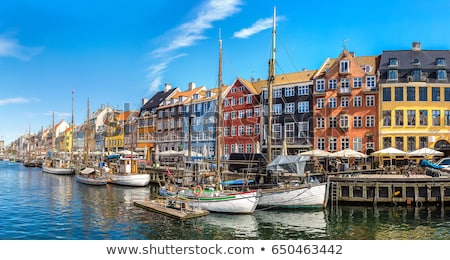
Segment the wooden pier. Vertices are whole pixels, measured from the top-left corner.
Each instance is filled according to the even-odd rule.
[[[199,209],[195,208],[192,208],[186,203],[181,200],[169,199],[159,199],[155,200],[138,201],[134,202],[134,205],[141,208],[154,212],[167,216],[180,220],[184,220],[201,217],[209,215],[209,211]]]
[[[343,174],[345,175],[333,176],[329,176],[328,197],[331,207],[338,205],[339,203],[346,204],[372,204],[409,205],[421,206],[427,204],[439,204],[443,205],[450,202],[450,177],[447,176],[435,177],[419,174],[413,174],[409,176],[404,175],[386,174]]]

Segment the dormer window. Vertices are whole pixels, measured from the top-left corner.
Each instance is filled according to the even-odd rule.
[[[339,66],[340,64],[339,68],[339,72],[342,73],[349,73],[350,71],[350,64],[349,60],[341,60]]]
[[[420,65],[420,63],[419,59],[415,58],[417,59],[413,59],[412,64],[413,65]]]
[[[193,97],[194,100],[198,100],[199,99],[199,95],[198,94],[194,94]]]
[[[211,91],[207,91],[206,93],[206,97],[209,98],[213,95],[212,94]]]
[[[445,66],[445,59],[443,58],[437,58],[436,61],[436,65],[439,66]]]
[[[398,66],[398,59],[396,58],[390,58],[389,61],[389,66]]]

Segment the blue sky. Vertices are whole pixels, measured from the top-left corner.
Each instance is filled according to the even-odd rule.
[[[220,0],[189,1],[175,0],[95,1],[1,0],[0,5],[0,136],[7,143],[28,132],[30,126],[33,133],[52,124],[52,112],[56,121],[63,119],[71,122],[71,92],[75,91],[75,125],[85,121],[88,97],[91,104],[91,111],[99,108],[101,104],[122,107],[124,102],[129,102],[132,109],[139,109],[143,98],[149,98],[166,83],[185,90],[190,81],[211,88],[218,86],[218,36],[220,32],[223,43],[223,82],[230,85],[236,77],[251,78],[267,78],[271,44],[271,32],[273,8],[277,7],[277,62],[276,73],[281,74],[307,69],[317,69],[326,57],[336,57],[342,50],[343,46],[361,56],[381,54],[383,50],[399,50],[410,49],[412,41],[421,41],[423,49],[450,49],[449,27],[450,21],[450,1],[429,1],[332,1]]]

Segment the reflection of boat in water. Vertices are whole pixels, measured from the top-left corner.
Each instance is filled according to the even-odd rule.
[[[245,238],[258,238],[258,223],[254,215],[246,214],[230,215],[224,214],[212,213],[203,219],[208,224],[212,224],[212,225],[220,227],[224,229],[231,229],[233,233],[233,236]]]
[[[300,232],[314,235],[315,238],[323,236],[326,236],[327,228],[327,224],[326,220],[325,211],[321,209],[322,210],[292,210],[260,211],[262,210],[256,211],[255,216],[261,228],[265,226],[270,226],[274,229],[278,229],[296,233]]]

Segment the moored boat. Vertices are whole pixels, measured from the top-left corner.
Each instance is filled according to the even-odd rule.
[[[108,179],[105,175],[101,173],[101,171],[94,168],[87,167],[80,171],[76,174],[76,180],[80,183],[97,186],[105,185],[108,183]]]

